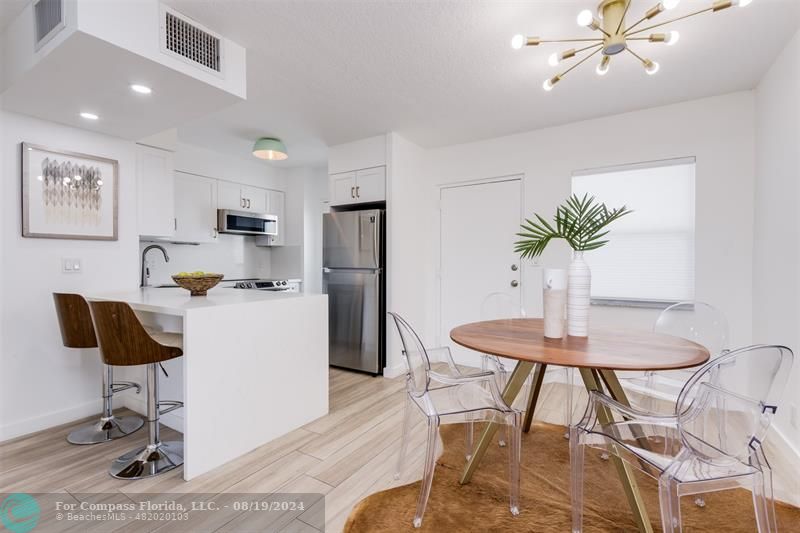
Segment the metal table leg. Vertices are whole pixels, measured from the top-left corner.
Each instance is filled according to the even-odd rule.
[[[654,532],[632,470],[619,456],[613,448],[611,458],[615,466],[639,530],[646,533]],[[581,368],[580,372],[587,391],[603,391],[601,381],[604,377],[608,384],[610,392],[615,396],[619,394],[619,398],[624,399],[627,404],[624,393],[613,371]],[[605,407],[599,406],[597,414],[598,419],[602,425],[610,424],[612,417]]]
[[[466,466],[461,478],[460,483],[465,484],[469,482],[474,472],[488,448],[493,439],[496,432],[499,428],[499,424],[493,423],[489,423],[482,433],[479,442]],[[509,405],[513,404],[524,384],[524,383],[534,366],[534,363],[526,361],[518,361],[503,391],[502,396],[505,402]]]
[[[528,433],[532,424],[535,408],[537,404],[543,381],[547,367],[547,365],[539,362],[535,367],[534,374],[523,424],[523,432]]]

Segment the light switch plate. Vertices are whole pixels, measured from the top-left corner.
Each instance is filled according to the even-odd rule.
[[[70,273],[72,274],[77,273],[81,273],[82,269],[82,264],[80,258],[62,258],[62,273]]]

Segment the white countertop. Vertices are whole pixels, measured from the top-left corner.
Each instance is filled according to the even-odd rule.
[[[226,306],[285,300],[290,299],[319,297],[324,295],[313,294],[309,295],[301,293],[265,291],[216,287],[209,290],[207,296],[191,296],[187,290],[173,287],[163,288],[148,287],[135,290],[115,293],[106,293],[86,296],[91,300],[113,300],[126,302],[132,306],[135,310],[183,316],[186,312],[195,309],[213,308]]]

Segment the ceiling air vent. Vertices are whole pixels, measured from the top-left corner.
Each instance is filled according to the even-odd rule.
[[[166,8],[163,11],[161,39],[162,43],[162,49],[168,53],[176,55],[192,64],[203,67],[217,74],[222,73],[222,43],[220,37],[210,32],[170,9]]]
[[[65,26],[64,21],[64,17],[63,0],[37,0],[34,4],[35,44],[35,50],[38,50],[58,33]]]

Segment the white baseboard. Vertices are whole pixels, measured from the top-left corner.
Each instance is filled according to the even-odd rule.
[[[68,423],[96,414],[102,413],[102,400],[99,398],[66,409],[27,419],[0,426],[0,442]]]
[[[774,445],[774,447],[778,449],[781,456],[788,458],[793,465],[800,465],[800,449],[792,443],[779,427],[774,424],[770,427],[772,433],[778,438],[770,439],[770,444]]]
[[[395,378],[402,375],[406,373],[406,369],[404,364],[400,364],[393,367],[385,367],[383,373],[383,377],[390,379]]]
[[[143,395],[125,394],[122,402],[124,406],[144,416],[146,415],[147,406],[146,399]],[[184,421],[182,414],[182,408],[166,414],[160,417],[160,423],[177,431],[183,433]]]

